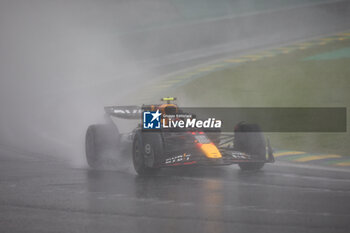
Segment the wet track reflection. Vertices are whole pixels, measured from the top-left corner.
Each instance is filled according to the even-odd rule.
[[[280,173],[282,171],[274,171],[271,165],[263,171],[257,172],[242,172],[232,167],[228,168],[206,168],[168,169],[157,176],[144,178],[122,173],[87,171],[89,192],[94,201],[97,193],[101,194],[104,201],[90,202],[90,209],[102,208],[111,212],[120,214],[134,218],[136,224],[141,218],[148,222],[156,222],[166,228],[184,231],[192,229],[200,229],[205,232],[227,232],[232,227],[238,227],[244,232],[255,227],[267,231],[277,230],[292,231],[296,228],[321,231],[333,228],[340,231],[348,226],[347,220],[349,216],[348,208],[343,205],[349,197],[349,181],[344,179],[330,178],[324,178],[302,174]],[[136,229],[142,231],[147,229]]]
[[[343,171],[322,170],[289,166],[282,164],[267,165],[261,172],[241,172],[236,166],[203,168],[195,167],[162,170],[156,177],[139,177],[132,170],[120,171],[96,171],[88,169],[74,169],[64,164],[54,161],[45,161],[32,158],[18,160],[10,154],[1,157],[0,170],[0,232],[153,232],[291,232],[348,232],[350,215],[348,204],[350,200],[350,173]]]

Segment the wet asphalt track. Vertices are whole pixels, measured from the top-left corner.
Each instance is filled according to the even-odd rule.
[[[306,167],[297,167],[279,163],[266,166],[263,171],[254,173],[242,172],[235,166],[200,169],[196,168],[163,171],[158,176],[150,178],[139,178],[131,168],[115,171],[93,171],[86,168],[72,168],[63,162],[55,160],[51,157],[18,152],[0,147],[0,233],[43,232],[89,232],[93,233],[118,232],[276,232],[315,232],[319,233],[350,232],[350,172],[343,171],[314,169]],[[270,41],[266,44],[261,44],[262,47],[268,46],[344,30],[349,28],[348,13],[326,20],[329,24],[322,27],[318,24],[306,31],[291,31],[294,37],[287,33],[279,35],[268,33],[274,37],[260,42]],[[180,62],[171,63],[170,68],[165,64],[160,68],[165,73],[218,58],[206,56],[195,61],[186,61],[184,66]],[[259,43],[253,40],[252,44],[259,48]],[[296,23],[305,23],[301,20]]]
[[[0,149],[0,233],[15,232],[91,232],[95,233],[114,232],[282,232],[350,232],[350,171],[323,170],[304,167],[300,168],[278,163],[266,166],[261,172],[241,172],[236,166],[208,168],[204,169],[196,168],[164,170],[157,177],[143,178],[136,176],[131,169],[122,169],[122,171],[93,171],[89,169],[73,169],[64,163],[34,155],[30,156],[8,150]]]

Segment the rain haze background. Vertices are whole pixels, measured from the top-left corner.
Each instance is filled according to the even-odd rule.
[[[226,0],[214,1],[152,0],[148,1],[78,0],[0,0],[0,144],[18,148],[27,151],[62,157],[71,161],[75,165],[85,165],[84,159],[83,144],[86,127],[92,123],[103,122],[103,105],[128,104],[127,94],[135,91],[136,86],[160,75],[156,67],[162,66],[161,61],[168,61],[168,64],[177,59],[183,59],[190,54],[201,54],[202,50],[210,45],[230,44],[232,35],[243,43],[236,43],[232,46],[253,47],[255,35],[251,33],[255,29],[261,31],[271,31],[273,27],[268,23],[256,26],[256,20],[246,20],[243,27],[232,31],[216,26],[211,29],[201,29],[203,22],[211,23],[226,17],[254,14],[261,11],[270,11],[302,4],[311,4],[323,2],[315,0],[304,1],[298,0],[288,1],[274,0],[264,1]],[[322,18],[314,18],[311,23],[321,25]],[[283,32],[273,34],[271,38],[278,39],[282,37]],[[297,32],[306,32],[309,28],[300,26]],[[202,30],[204,34],[198,34],[196,30]],[[239,37],[250,33],[251,37]],[[301,18],[299,24],[304,25]],[[307,18],[313,17],[305,14]],[[200,35],[212,35],[207,37]]]

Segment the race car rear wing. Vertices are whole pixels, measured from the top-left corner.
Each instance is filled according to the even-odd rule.
[[[110,116],[111,116],[124,119],[141,119],[142,110],[140,106],[130,105],[132,106],[108,106],[104,107],[106,114],[107,114]]]

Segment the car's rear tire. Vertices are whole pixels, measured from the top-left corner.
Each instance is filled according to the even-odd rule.
[[[159,133],[147,133],[143,134],[139,133],[140,134],[136,134],[133,143],[133,163],[135,171],[141,176],[149,176],[154,175],[159,172],[160,158],[163,152],[163,146],[161,136]]]
[[[257,124],[251,124],[241,123],[236,125],[234,135],[234,150],[243,152],[252,156],[252,159],[256,160],[265,161],[266,159],[266,142],[263,134],[260,128]],[[259,170],[264,167],[265,162],[246,162],[244,163],[240,163],[238,164],[241,170]]]
[[[105,124],[98,124],[89,126],[86,133],[85,144],[85,149],[87,162],[89,166],[93,169],[102,169],[104,166],[104,160],[108,152],[110,155],[111,153],[117,155],[117,151],[120,143],[120,136],[117,127],[113,125]]]

